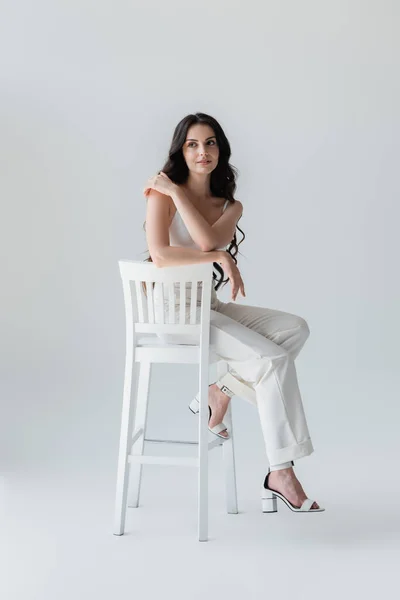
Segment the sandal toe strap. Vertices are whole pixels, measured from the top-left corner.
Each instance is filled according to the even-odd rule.
[[[301,507],[300,508],[301,511],[309,511],[314,503],[315,501],[311,499],[307,498],[303,503]]]
[[[210,427],[210,431],[211,431],[216,434],[220,433],[228,428],[222,422],[211,428]]]

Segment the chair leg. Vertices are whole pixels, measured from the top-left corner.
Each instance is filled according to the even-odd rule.
[[[228,409],[224,417],[224,422],[227,426],[229,432],[230,438],[223,443],[222,446],[224,469],[225,480],[226,502],[227,512],[230,514],[238,514],[236,475],[235,457],[234,450],[234,433],[233,429],[231,400],[229,404]],[[217,363],[217,375],[220,379],[227,371],[227,364],[224,360]]]
[[[126,361],[122,413],[117,476],[114,524],[114,535],[123,535],[125,527],[125,523],[127,503],[127,497],[129,478],[129,467],[128,458],[130,447],[130,441],[132,437],[132,425],[136,402],[137,394],[137,373],[138,365],[132,361],[132,353],[128,353]],[[132,379],[134,379],[134,391],[132,395]],[[135,371],[135,377],[133,377],[133,371]]]
[[[230,436],[231,437],[222,444],[225,479],[226,500],[227,512],[230,514],[237,514],[238,512],[237,494],[236,475],[234,450],[234,437],[232,421],[232,413],[231,402],[230,402],[224,418],[224,421],[227,426]]]
[[[141,428],[143,432],[139,439],[133,445],[130,454],[143,455],[146,431],[148,406],[149,386],[151,370],[151,363],[140,363],[138,387],[137,405],[133,430],[134,432]],[[132,463],[130,466],[130,481],[128,499],[128,506],[136,508],[139,506],[142,475],[142,469],[143,465],[138,463]]]
[[[209,416],[208,405],[208,360],[204,359],[200,361],[199,374],[199,405],[200,403],[198,431],[199,435],[199,463],[198,486],[198,541],[208,541],[208,451],[208,420]]]

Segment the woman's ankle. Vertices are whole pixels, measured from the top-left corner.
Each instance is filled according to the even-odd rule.
[[[230,396],[225,393],[221,390],[216,383],[212,384],[211,384],[209,388],[211,392],[214,396],[215,397],[224,401],[225,402],[229,402],[230,398]]]
[[[234,394],[228,387],[219,380],[218,380],[212,385],[214,385],[222,392],[230,398],[232,398]]]

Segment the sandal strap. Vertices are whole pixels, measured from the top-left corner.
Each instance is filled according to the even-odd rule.
[[[208,428],[215,433],[219,433],[222,431],[227,430],[227,426],[222,422],[219,424],[218,424],[213,428]],[[195,399],[199,407],[199,399],[197,394],[194,399]],[[219,431],[216,431],[217,428],[222,428],[217,430]],[[210,411],[210,406],[209,409]],[[199,411],[199,408],[198,409]]]
[[[222,422],[211,428],[209,428],[211,432],[215,433],[216,434],[220,433],[225,430],[227,429],[225,425]]]
[[[301,507],[300,508],[301,511],[310,511],[311,507],[314,503],[315,501],[311,499],[307,498],[303,503]]]
[[[215,384],[223,393],[227,395],[231,398],[234,396],[234,393],[225,385],[219,381],[216,381]]]

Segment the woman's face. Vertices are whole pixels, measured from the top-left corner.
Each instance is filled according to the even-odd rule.
[[[219,151],[215,134],[213,130],[209,125],[203,124],[196,124],[191,126],[188,130],[186,139],[182,148],[183,155],[190,171],[201,174],[209,174],[214,170],[218,163]]]

